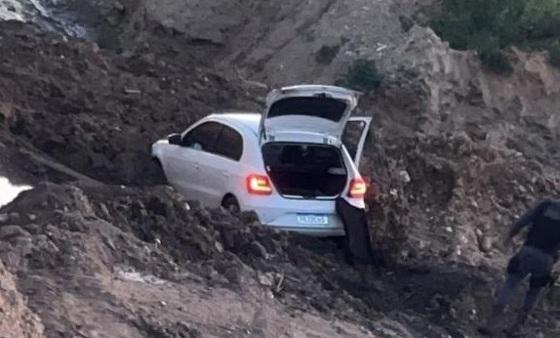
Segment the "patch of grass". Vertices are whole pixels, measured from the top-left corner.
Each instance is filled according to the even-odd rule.
[[[315,56],[316,61],[320,64],[325,65],[327,65],[331,63],[339,52],[340,51],[340,47],[339,45],[331,46],[323,45],[319,50]]]
[[[378,69],[375,63],[375,61],[366,59],[356,59],[350,66],[347,73],[335,83],[337,85],[356,90],[365,92],[369,92],[381,86],[384,78],[384,76]]]

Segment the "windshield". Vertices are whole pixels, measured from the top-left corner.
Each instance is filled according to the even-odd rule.
[[[293,97],[279,100],[273,104],[270,108],[268,115],[269,118],[290,115],[298,115],[318,117],[337,122],[341,120],[343,117],[347,107],[346,101],[329,98],[319,97]]]

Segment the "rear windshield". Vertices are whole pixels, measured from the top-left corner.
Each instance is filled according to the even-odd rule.
[[[269,110],[268,116],[269,118],[288,115],[301,115],[325,118],[326,119],[337,122],[341,120],[347,107],[347,103],[344,101],[330,98],[318,97],[296,97],[294,98],[285,98],[274,103]]]

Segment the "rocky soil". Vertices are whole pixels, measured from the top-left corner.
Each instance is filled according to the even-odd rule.
[[[6,293],[11,296],[9,314],[18,319],[11,324],[27,336],[72,337],[153,337],[338,336],[427,337],[472,335],[474,326],[489,306],[491,270],[459,264],[442,265],[427,261],[417,261],[413,264],[384,267],[350,267],[344,263],[343,255],[334,242],[278,233],[261,227],[251,214],[231,215],[221,210],[207,210],[194,203],[190,203],[167,187],[135,188],[44,183],[18,197],[13,203],[1,210],[5,213],[0,228],[0,256],[5,265]],[[545,335],[554,334],[555,312],[540,315],[538,324],[545,324]],[[549,297],[545,305],[553,306],[554,298]]]
[[[409,249],[402,250],[402,256],[415,255],[417,246],[428,247],[434,230],[441,229],[441,245],[436,246],[437,254],[476,262],[498,258],[499,252],[493,248],[499,234],[519,212],[538,198],[557,194],[560,180],[556,170],[560,159],[557,148],[559,118],[556,113],[560,98],[559,91],[560,72],[548,65],[544,54],[529,55],[512,49],[510,55],[517,71],[508,79],[482,70],[475,53],[453,51],[425,25],[437,9],[438,1],[424,0],[285,2],[178,1],[172,0],[155,3],[151,1],[132,0],[115,4],[103,1],[93,3],[87,11],[105,19],[90,22],[91,31],[110,32],[112,50],[126,56],[151,48],[152,52],[173,47],[179,57],[202,58],[228,80],[259,88],[259,83],[271,86],[306,82],[333,83],[342,76],[352,61],[361,58],[375,59],[386,77],[382,88],[361,98],[361,112],[374,116],[375,122],[364,170],[371,174],[378,183],[382,210],[374,206],[381,227],[377,239],[389,233],[417,242]],[[81,15],[85,11],[70,0],[61,4]],[[420,233],[411,236],[410,228]],[[100,36],[100,44],[107,40]]]
[[[49,14],[41,19],[33,2],[9,11],[36,23],[0,22],[0,175],[36,187],[0,210],[0,337],[242,337],[246,336],[287,337],[377,336],[386,337],[471,337],[490,306],[491,294],[501,275],[509,252],[500,246],[500,239],[514,217],[538,198],[559,195],[560,185],[558,144],[560,72],[548,66],[545,55],[510,51],[516,72],[507,79],[482,70],[474,53],[453,51],[424,25],[434,8],[433,1],[388,0],[366,1],[167,1],[67,1],[40,1]],[[181,130],[198,118],[217,110],[259,110],[267,87],[302,82],[333,83],[356,57],[374,58],[386,74],[383,87],[362,97],[360,111],[375,117],[362,170],[376,184],[367,200],[379,267],[349,267],[335,242],[273,232],[259,226],[251,214],[231,215],[219,210],[208,210],[161,185],[161,176],[149,158],[149,144],[171,132]],[[531,321],[527,336],[555,337],[560,333],[558,295],[550,292]]]
[[[250,94],[251,88],[235,82],[230,83],[207,67],[198,66],[197,59],[175,59],[174,55],[164,56],[147,52],[124,57],[100,50],[96,44],[59,36],[42,34],[36,29],[17,22],[4,22],[2,26],[0,50],[3,56],[2,75],[0,82],[1,116],[6,130],[22,141],[21,148],[34,147],[46,155],[83,174],[107,183],[148,183],[151,176],[150,146],[152,142],[172,132],[181,131],[198,118],[215,111],[244,107],[249,110],[258,107]],[[37,169],[32,174],[49,179],[49,172]]]

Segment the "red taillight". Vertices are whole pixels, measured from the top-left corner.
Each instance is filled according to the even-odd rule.
[[[269,178],[264,175],[260,175],[255,174],[247,176],[247,189],[250,194],[263,195],[268,195],[272,194],[272,187]]]
[[[365,194],[366,194],[367,188],[366,182],[363,179],[359,178],[357,179],[352,179],[349,186],[348,196],[352,198],[364,198]]]

